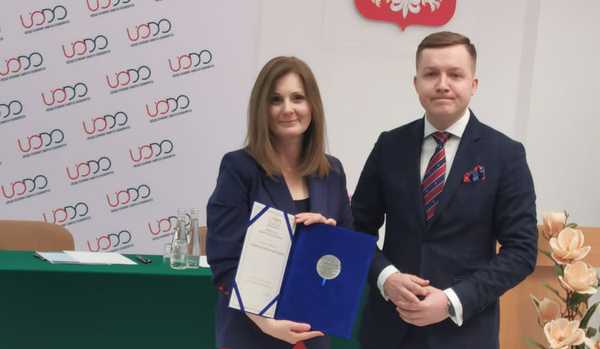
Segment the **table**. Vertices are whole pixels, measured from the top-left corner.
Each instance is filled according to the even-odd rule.
[[[217,291],[210,282],[210,269],[184,270],[173,270],[162,263],[162,256],[146,256],[153,261],[149,264],[100,266],[84,265],[58,265],[33,258],[33,252],[0,251],[0,347],[9,349],[50,348],[106,349],[111,348],[214,348],[214,319]],[[135,261],[135,256],[125,255]]]
[[[138,349],[169,348],[214,349],[214,317],[218,292],[210,282],[211,273],[209,269],[185,270],[174,270],[162,262],[162,256],[144,255],[153,261],[149,264],[104,266],[53,264],[33,257],[33,252],[9,251],[0,251],[0,347],[14,349],[70,348],[85,349],[131,348]],[[358,349],[360,345],[354,340],[332,338],[332,349]],[[133,255],[124,255],[136,261]]]

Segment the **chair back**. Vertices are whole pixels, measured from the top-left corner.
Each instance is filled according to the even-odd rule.
[[[31,251],[39,251],[56,252],[66,250],[75,250],[73,235],[65,228],[59,225],[46,222],[36,221],[0,220],[0,250]]]
[[[206,256],[206,241],[207,227],[205,226],[203,226],[199,228],[199,232],[201,244],[201,254],[202,256]]]

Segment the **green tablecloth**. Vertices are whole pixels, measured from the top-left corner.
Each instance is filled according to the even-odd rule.
[[[210,269],[189,270],[173,270],[162,263],[162,256],[146,256],[152,260],[151,264],[98,266],[84,265],[59,265],[35,259],[32,252],[0,251],[0,347],[5,349],[52,348],[104,349],[117,348],[214,348],[214,316],[217,292],[210,282]]]
[[[217,291],[210,282],[210,269],[186,270],[173,270],[162,263],[162,256],[146,256],[153,261],[149,264],[100,266],[84,265],[57,265],[34,258],[32,252],[0,251],[0,348],[6,349],[53,348],[101,349],[116,348],[149,349],[155,348],[172,349],[183,348],[214,349],[214,319]],[[332,347],[338,349],[349,349],[360,348],[356,342],[333,338]],[[136,261],[133,256],[125,255]]]

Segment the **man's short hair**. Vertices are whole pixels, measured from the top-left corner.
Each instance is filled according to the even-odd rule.
[[[457,45],[464,45],[467,51],[472,58],[475,66],[477,58],[477,53],[475,47],[471,42],[469,38],[461,34],[456,33],[447,31],[443,31],[441,32],[437,32],[429,35],[422,40],[417,49],[416,56],[416,62],[418,66],[418,64],[420,57],[422,51],[429,48],[440,48]]]

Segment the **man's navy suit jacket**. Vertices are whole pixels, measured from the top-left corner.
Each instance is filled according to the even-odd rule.
[[[377,277],[384,268],[392,264],[402,272],[413,274],[430,281],[430,285],[442,290],[452,287],[460,300],[464,311],[464,323],[460,328],[450,319],[425,327],[425,338],[430,349],[482,348],[491,349],[498,348],[499,326],[499,296],[520,282],[533,271],[537,255],[538,238],[534,187],[523,145],[481,123],[471,114],[433,217],[426,222],[421,188],[420,161],[424,130],[424,118],[380,135],[362,171],[357,188],[352,198],[352,209],[356,230],[376,235],[385,220],[385,239],[382,251],[376,250],[369,276],[370,292],[362,317],[359,340],[366,348],[399,349],[408,326],[399,316],[392,302],[384,300],[377,286]],[[474,182],[463,182],[463,175],[478,166],[484,166],[486,180]],[[496,242],[501,244],[500,253],[496,254]]]
[[[212,282],[221,290],[218,300],[215,325],[216,329],[216,344],[218,348],[247,349],[265,348],[290,349],[292,345],[264,334],[244,313],[228,308],[232,285],[234,280],[250,216],[252,205],[256,201],[292,214],[298,213],[288,188],[283,178],[275,179],[268,177],[263,169],[242,149],[225,155],[222,160],[215,190],[209,200],[207,207],[207,237],[206,248],[208,260],[213,274]],[[332,156],[327,156],[332,168],[327,176],[319,178],[312,176],[307,177],[310,202],[310,211],[337,220],[337,225],[352,230],[352,219],[346,185],[346,178],[340,161]],[[304,342],[308,349],[329,349],[329,338],[325,336],[312,339]]]

